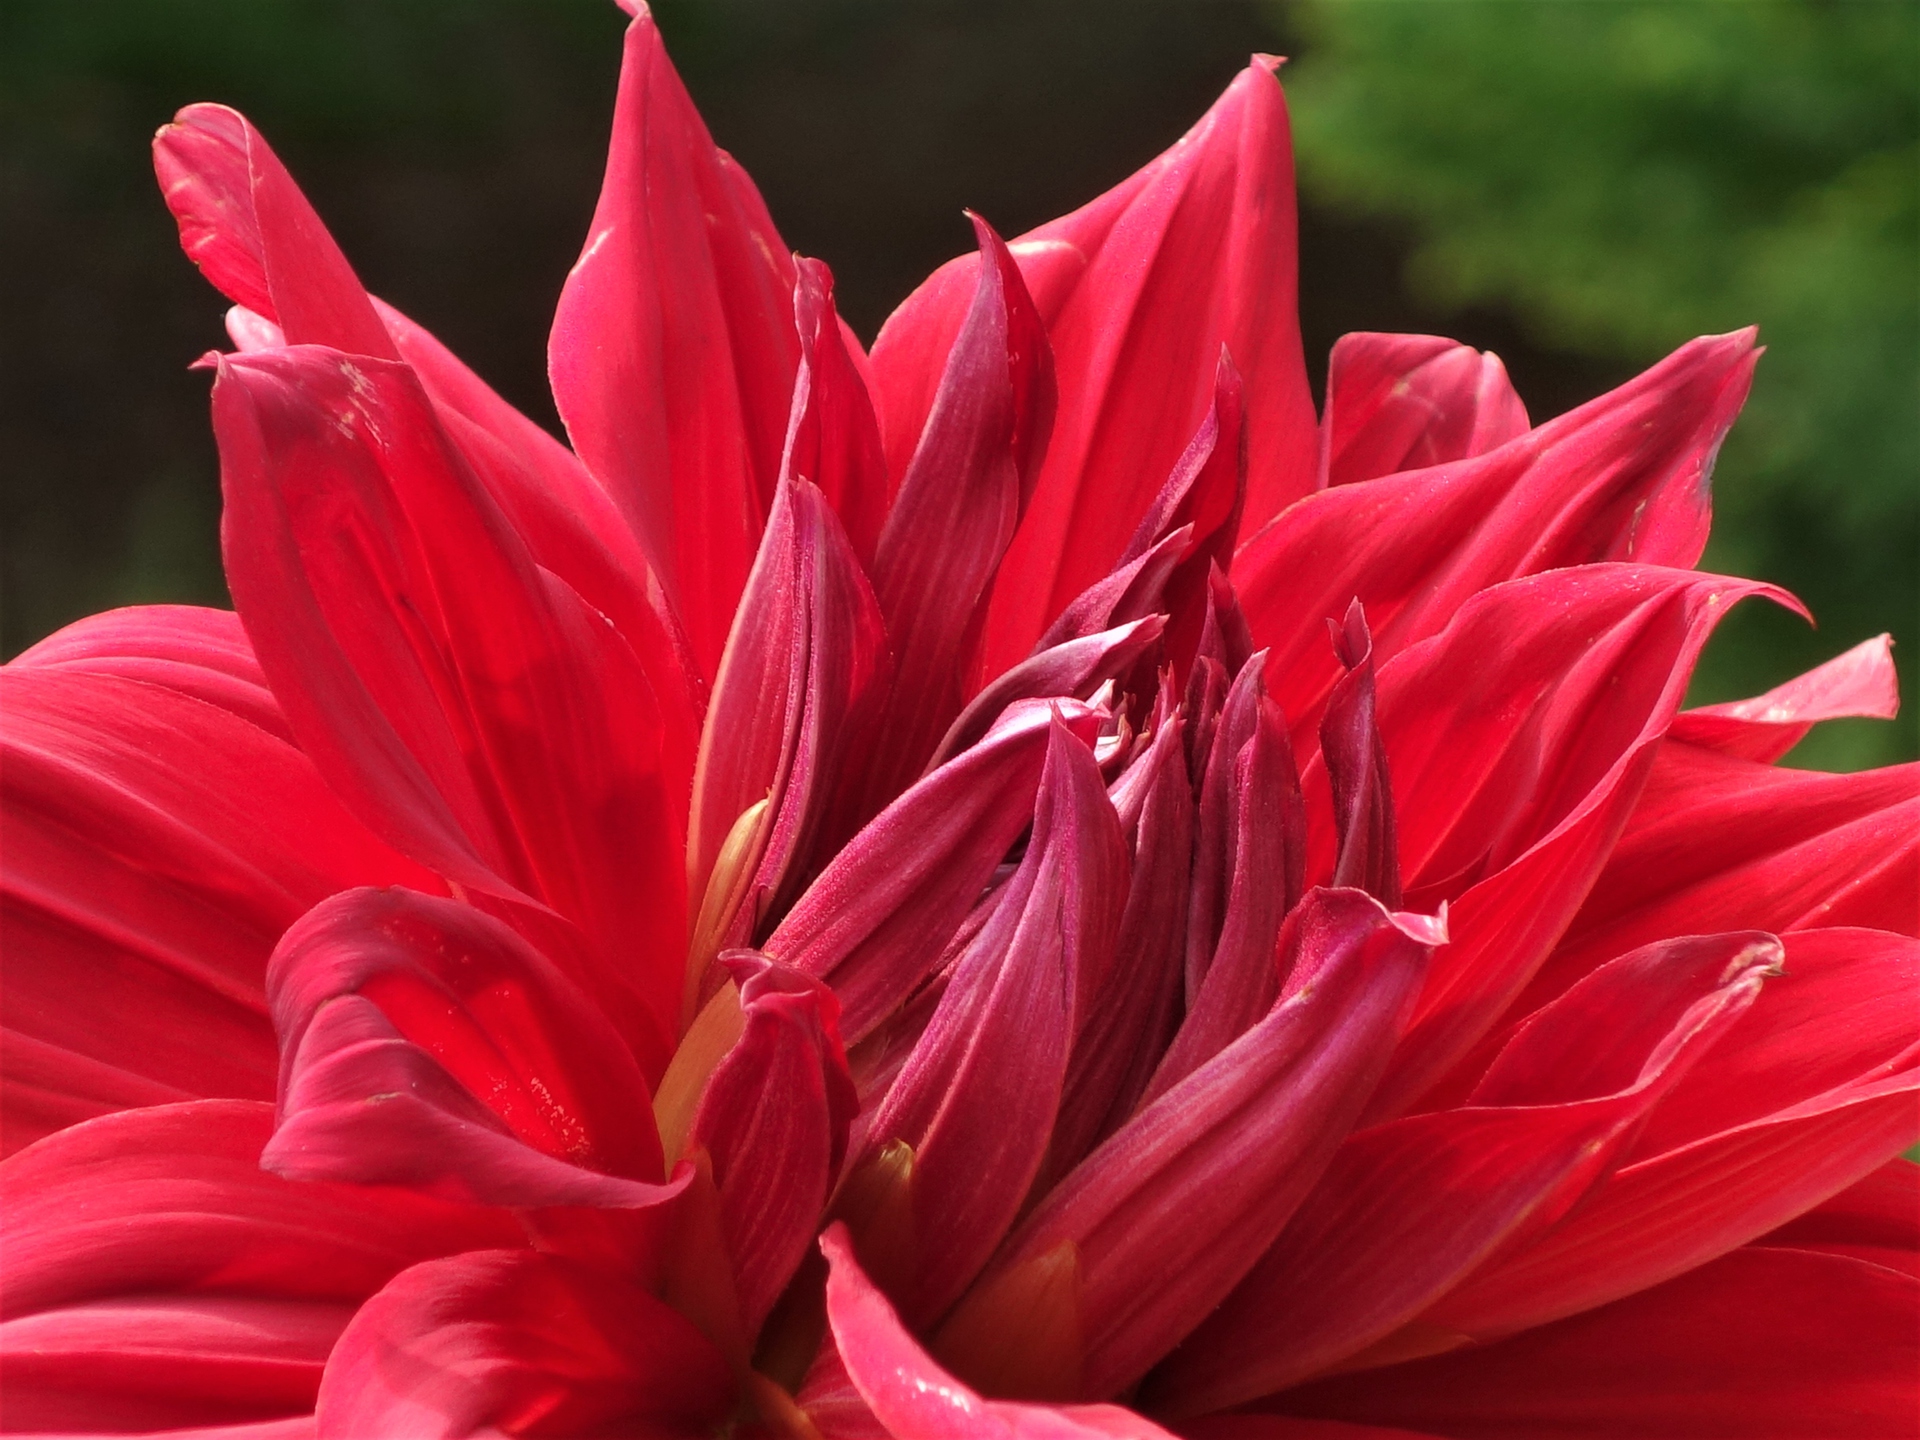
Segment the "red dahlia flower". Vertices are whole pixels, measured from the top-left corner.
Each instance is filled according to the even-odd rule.
[[[835,316],[826,267],[790,256],[745,174],[712,145],[642,12],[629,31],[604,194],[553,329],[551,372],[571,451],[519,416],[418,326],[369,296],[262,138],[234,111],[194,105],[158,136],[156,165],[189,254],[231,299],[232,352],[210,357],[235,614],[157,606],[82,621],[6,666],[4,1426],[12,1432],[300,1436],[1272,1437],[1830,1436],[1911,1434],[1920,1318],[1916,991],[1920,766],[1838,777],[1772,765],[1815,720],[1893,711],[1885,637],[1750,702],[1681,711],[1690,665],[1729,604],[1773,588],[1699,572],[1713,459],[1756,363],[1752,333],[1698,339],[1616,392],[1534,428],[1495,358],[1434,337],[1353,335],[1339,343],[1316,426],[1294,321],[1294,217],[1286,119],[1272,60],[1255,60],[1189,136],[1115,191],[1009,245],[989,229],[897,310],[867,354]]]

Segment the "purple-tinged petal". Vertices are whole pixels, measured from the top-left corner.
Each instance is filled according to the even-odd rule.
[[[830,984],[841,1002],[841,1032],[850,1046],[859,1043],[922,982],[1032,816],[1054,715],[1089,744],[1098,732],[1100,714],[1079,702],[1016,702],[977,746],[928,775],[881,813],[838,853],[763,945],[766,952]]]
[[[1430,918],[1391,914],[1361,891],[1313,891],[1289,920],[1289,988],[1265,1019],[1127,1123],[1062,1182],[1018,1228],[936,1340],[936,1350],[949,1357],[994,1334],[1000,1347],[1018,1347],[1038,1312],[1011,1301],[1032,1288],[1032,1274],[1070,1261],[1075,1282],[1066,1308],[1080,1328],[1085,1357],[1074,1382],[1080,1395],[1116,1394],[1139,1378],[1226,1297],[1266,1249],[1323,1171],[1383,1071],[1435,946],[1444,942],[1444,926]]]
[[[843,780],[861,764],[858,748],[889,677],[886,635],[873,594],[836,516],[817,487],[803,481],[782,484],[737,613],[706,718],[692,804],[688,849],[690,895],[704,896],[730,831],[751,806],[767,803],[749,854],[736,863],[742,882],[732,887],[736,914],[702,914],[691,962],[702,971],[721,948],[750,944],[766,909],[791,894],[818,868],[813,857],[847,800]]]
[[[1436,336],[1358,332],[1344,335],[1335,343],[1329,363],[1326,404],[1320,431],[1320,489],[1481,455],[1528,431],[1528,416],[1498,357]]]
[[[791,481],[809,481],[820,489],[838,516],[860,564],[871,565],[890,503],[886,465],[872,404],[855,358],[857,346],[840,322],[834,306],[832,276],[824,262],[799,257],[796,261],[795,317],[800,343],[800,356],[782,463],[782,474]]]
[[[1898,679],[1891,657],[1891,636],[1882,634],[1759,696],[1682,712],[1669,730],[1670,738],[1749,760],[1768,764],[1786,754],[1818,721],[1842,717],[1893,718],[1899,709]]]
[[[1066,1173],[1133,1113],[1178,1021],[1183,973],[1195,806],[1184,760],[1183,722],[1176,714],[1160,723],[1149,749],[1126,778],[1141,793],[1132,835],[1133,863],[1113,968],[1107,983],[1098,991],[1074,1041],[1064,1092],[1043,1177],[1050,1180]]]
[[[1021,699],[1069,698],[1087,700],[1103,682],[1126,675],[1161,640],[1167,624],[1164,616],[1151,615],[1092,634],[1067,640],[1038,652],[1003,673],[981,690],[953,722],[928,763],[931,770],[973,747],[1011,704]]]
[[[1339,848],[1332,874],[1332,884],[1368,890],[1390,908],[1399,907],[1402,893],[1393,799],[1386,754],[1377,725],[1372,643],[1362,608],[1357,600],[1350,606],[1342,626],[1333,628],[1335,649],[1347,673],[1333,688],[1320,728],[1321,748],[1331,792]]]
[[[1053,364],[1040,318],[1006,246],[986,223],[973,221],[983,257],[967,319],[952,346],[940,386],[878,542],[872,576],[898,666],[879,749],[869,762],[869,807],[875,809],[920,771],[961,707],[990,588],[1025,508],[1048,440],[1054,405]]]
[[[866,1131],[864,1164],[892,1145],[910,1146],[913,1156],[909,1198],[916,1240],[907,1273],[884,1277],[910,1318],[925,1324],[943,1313],[993,1252],[1020,1209],[1046,1152],[1065,1081],[1069,1052],[1083,1007],[1109,976],[1125,894],[1128,860],[1123,836],[1090,749],[1056,720],[1051,727],[1028,848],[995,909],[958,960],[938,1007]]]
[[[794,266],[753,184],[733,160],[714,145],[662,46],[656,24],[643,9],[628,28],[605,177],[587,242],[563,289],[549,344],[549,367],[557,405],[577,453],[626,516],[688,638],[698,671],[713,676],[773,498],[800,349],[793,322]]]
[[[692,1141],[710,1155],[725,1235],[747,1335],[755,1333],[813,1242],[821,1213],[840,1171],[850,1122],[859,1106],[837,1030],[838,1005],[826,986],[777,961],[749,953],[729,962],[739,988],[745,1030],[709,1078],[693,1122]]]

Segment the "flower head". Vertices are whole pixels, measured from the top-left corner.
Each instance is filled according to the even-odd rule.
[[[5,668],[7,977],[4,1422],[11,1431],[272,1436],[682,1435],[1263,1437],[1886,1433],[1912,1411],[1917,1115],[1920,766],[1832,777],[1772,765],[1818,719],[1893,711],[1885,637],[1749,702],[1683,711],[1690,666],[1728,606],[1772,587],[1698,572],[1713,461],[1757,360],[1752,332],[1696,340],[1616,392],[1534,427],[1496,358],[1432,336],[1346,336],[1316,422],[1295,325],[1292,176],[1277,62],[1258,57],[1176,147],[1084,209],[1008,243],[976,216],[977,247],[908,296],[867,353],[836,317],[827,267],[789,254],[749,179],[708,137],[643,10],[630,26],[604,193],[554,322],[550,370],[571,449],[527,422],[417,325],[369,295],[260,134],[231,109],[189,106],[154,144],[187,252],[231,301],[232,351],[210,356],[233,613],[157,606],[82,621]]]

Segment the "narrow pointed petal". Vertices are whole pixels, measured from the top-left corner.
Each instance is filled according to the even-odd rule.
[[[1177,1024],[1184,967],[1188,888],[1191,871],[1194,803],[1185,765],[1182,721],[1175,716],[1159,725],[1148,753],[1137,763],[1143,774],[1134,781],[1142,790],[1133,839],[1133,862],[1112,975],[1097,994],[1076,1038],[1047,1163],[1047,1179],[1063,1175],[1132,1115]]]
[[[703,676],[713,675],[773,497],[800,348],[793,326],[794,264],[752,183],[732,159],[714,145],[665,53],[654,19],[642,9],[628,28],[605,179],[585,247],[562,292],[548,349],[555,400],[577,452],[626,517],[664,588]]]
[[[811,876],[825,829],[849,803],[845,790],[890,675],[886,635],[874,596],[837,518],[819,489],[803,481],[781,486],[730,636],[704,726],[691,815],[688,851],[690,895],[706,895],[713,866],[731,829],[746,810],[764,800],[768,811],[744,896],[748,912],[714,937],[714,947],[750,944],[764,908]]]
[[[1379,665],[1445,626],[1471,595],[1498,583],[1553,569],[1605,560],[1688,568],[1699,558],[1710,516],[1709,478],[1716,450],[1743,402],[1756,356],[1751,331],[1693,341],[1635,380],[1484,455],[1429,470],[1325,490],[1307,498],[1242,544],[1232,573],[1256,642],[1274,650],[1275,696],[1298,728],[1316,727],[1326,693],[1343,672],[1325,645],[1323,623],[1340,618],[1355,597],[1366,607]]]
[[[996,1299],[1019,1288],[1022,1273],[1067,1246],[1077,1268],[1075,1307],[1085,1346],[1079,1393],[1094,1396],[1116,1393],[1135,1381],[1222,1301],[1274,1239],[1321,1173],[1379,1078],[1443,927],[1424,917],[1391,915],[1359,891],[1314,891],[1302,904],[1293,929],[1289,990],[1262,1022],[1131,1120],[1066,1178],[1017,1229],[947,1328],[994,1323],[1018,1338],[1033,1318]]]
[[[243,116],[226,106],[199,104],[184,108],[153,142],[155,168],[165,200],[179,225],[183,247],[217,289],[279,327],[287,343],[326,345],[350,354],[397,360],[399,354],[352,269],[313,209],[264,140]]]
[[[527,1251],[481,1250],[420,1264],[399,1276],[357,1312],[328,1361],[317,1408],[319,1440],[388,1435],[438,1440],[501,1434],[693,1436],[710,1432],[732,1405],[734,1387],[720,1354],[687,1320],[656,1298],[616,1275]]]
[[[965,323],[953,343],[935,398],[879,541],[872,574],[898,667],[880,754],[873,758],[869,794],[883,798],[919,771],[960,708],[991,585],[1027,505],[1052,424],[1054,405],[1052,361],[1039,316],[1006,246],[983,220],[974,221],[984,258]]]
[[[763,947],[770,954],[830,984],[841,1002],[841,1032],[850,1046],[865,1038],[925,977],[1013,844],[1032,819],[1054,714],[1089,745],[1099,729],[1098,713],[1076,702],[1028,702],[1014,705],[978,745],[925,777],[866,826],[834,859],[792,909]]]
[[[1418,1313],[1499,1249],[1543,1228],[1566,1212],[1616,1158],[1643,1119],[1751,1004],[1781,951],[1768,937],[1744,934],[1672,943],[1615,962],[1580,996],[1535,1019],[1521,1041],[1530,1049],[1524,1081],[1474,1096],[1472,1107],[1407,1117],[1360,1133],[1343,1144],[1320,1183],[1258,1267],[1150,1381],[1158,1409],[1186,1414],[1243,1404],[1350,1358]]]
[[[1139,556],[1125,562],[1070,602],[1035,645],[1034,656],[1068,641],[1083,638],[1163,610],[1166,585],[1192,540],[1191,526],[1179,526],[1170,531]]]
[[[1753,1440],[1797,1440],[1813,1434],[1838,1440],[1870,1440],[1910,1432],[1915,1417],[1911,1377],[1920,1366],[1920,1333],[1912,1324],[1920,1282],[1842,1257],[1749,1248],[1641,1296],[1504,1342],[1380,1371],[1326,1381],[1289,1393],[1274,1403],[1292,1413],[1409,1426],[1467,1440],[1524,1436],[1547,1440],[1635,1440],[1652,1435],[1735,1435]]]
[[[405,1185],[481,1203],[526,1206],[580,1204],[641,1208],[671,1197],[679,1187],[660,1185],[664,1167],[645,1080],[630,1050],[578,986],[504,924],[466,905],[394,889],[351,891],[320,905],[287,933],[268,970],[268,992],[282,1053],[277,1127],[261,1163],[285,1176]]]
[[[1498,357],[1436,336],[1360,332],[1344,335],[1335,343],[1329,365],[1325,411],[1321,424],[1320,489],[1479,456],[1527,432],[1528,416]]]
[[[1258,657],[1240,673],[1215,739],[1200,809],[1196,875],[1217,872],[1224,881],[1216,896],[1222,907],[1217,933],[1213,933],[1196,885],[1187,938],[1187,1013],[1143,1097],[1149,1104],[1224,1049],[1268,1012],[1281,987],[1279,948],[1282,922],[1299,898],[1306,822],[1284,721],[1277,706],[1264,696]]]
[[[1085,998],[1097,992],[1111,967],[1126,888],[1127,860],[1124,839],[1090,749],[1056,720],[1051,727],[1028,849],[991,917],[958,960],[941,1002],[866,1132],[867,1159],[893,1143],[910,1146],[914,1156],[910,1200],[917,1245],[909,1273],[887,1278],[909,1317],[923,1324],[942,1314],[991,1255],[1021,1207],[1046,1151],[1065,1082],[1069,1052]]]
[[[193,606],[153,605],[112,610],[77,621],[28,648],[8,664],[17,668],[57,667],[71,673],[113,675],[171,689],[225,709],[267,733],[291,741],[291,737],[237,615],[229,611]]]
[[[1061,697],[1087,700],[1102,683],[1128,673],[1161,639],[1167,626],[1164,616],[1151,615],[1086,636],[1065,640],[1018,663],[982,689],[956,718],[929,761],[929,768],[937,767],[975,745],[1007,708],[1017,700]]]
[[[1115,1405],[1048,1406],[987,1400],[934,1361],[907,1331],[887,1297],[863,1274],[844,1229],[835,1225],[822,1237],[821,1246],[828,1259],[827,1310],[839,1366],[884,1433],[896,1440],[1120,1440],[1173,1440],[1168,1432],[1139,1415]]]
[[[337,794],[378,833],[448,878],[491,895],[539,899],[582,928],[605,962],[604,995],[623,1009],[622,1026],[669,1033],[677,1020],[685,927],[676,798],[666,793],[658,706],[630,646],[566,584],[539,567],[447,440],[410,369],[303,346],[224,361],[213,397],[226,501],[222,540],[235,601],[293,731]]]
[[[749,954],[733,963],[746,1024],[739,1040],[716,1068],[702,1096],[691,1136],[711,1156],[726,1237],[747,1334],[755,1333],[815,1239],[820,1216],[839,1173],[849,1126],[858,1105],[837,1031],[838,1004],[824,985],[767,957]]]
[[[1295,314],[1296,245],[1289,124],[1273,57],[1255,57],[1201,121],[1159,159],[1089,205],[1022,237],[1014,246],[1045,318],[1060,374],[1061,413],[1035,498],[995,592],[986,634],[985,673],[991,677],[1023,656],[1070,599],[1111,569],[1215,398],[1215,366],[1224,345],[1247,380],[1248,518],[1254,528],[1313,486],[1314,420]],[[919,398],[925,388],[889,374],[900,360],[915,361],[915,331],[952,324],[949,271],[941,271],[891,319],[875,347],[874,365],[888,437],[904,425],[894,394]]]
[[[311,1417],[321,1361],[358,1303],[416,1261],[468,1248],[522,1243],[512,1217],[415,1196],[324,1184],[294,1185],[261,1171],[256,1158],[272,1124],[269,1105],[242,1101],[204,1101],[129,1111],[80,1124],[9,1159],[0,1169],[9,1239],[0,1256],[0,1347],[7,1374],[3,1410],[8,1430],[141,1431]]]
[[[795,318],[800,344],[800,356],[781,469],[788,479],[816,485],[838,515],[861,565],[871,565],[889,506],[890,490],[877,421],[856,357],[857,346],[838,319],[834,304],[832,275],[823,262],[804,258],[796,260]]]
[[[1786,935],[1786,972],[1662,1102],[1618,1169],[1563,1224],[1474,1277],[1438,1303],[1417,1324],[1481,1336],[1504,1334],[1600,1305],[1711,1260],[1804,1212],[1883,1165],[1920,1137],[1915,1101],[1920,1082],[1920,942],[1866,930],[1815,930]]]
[[[1664,935],[1696,928],[1757,928],[1778,932],[1840,924],[1920,934],[1920,766],[1904,765],[1840,776],[1772,767],[1670,742],[1661,747],[1641,801],[1563,942],[1519,1003],[1532,1009],[1604,959]]]
[[[251,693],[254,682],[196,662],[208,655],[201,630],[167,630],[161,645],[94,621],[81,636],[64,632],[0,673],[0,806],[4,809],[6,864],[0,887],[6,967],[0,1010],[6,1056],[2,1145],[8,1153],[55,1129],[110,1110],[216,1096],[270,1099],[275,1059],[263,985],[267,959],[281,931],[309,906],[346,885],[405,883],[433,887],[435,879],[382,844],[334,800],[309,761],[283,739],[234,712],[265,703]],[[244,671],[244,651],[221,645],[212,658]],[[231,701],[237,687],[247,693],[244,705],[205,704],[195,691]],[[115,656],[78,654],[111,638]]]
[[[1321,745],[1332,799],[1339,848],[1332,872],[1332,884],[1368,890],[1390,908],[1398,908],[1402,892],[1393,798],[1386,753],[1378,729],[1371,637],[1362,607],[1356,599],[1334,637],[1336,651],[1347,672],[1332,690],[1320,727]]]
[[[1447,901],[1453,942],[1436,963],[1413,1026],[1369,1115],[1380,1120],[1415,1100],[1490,1029],[1539,968],[1585,896],[1637,799],[1702,645],[1730,605],[1746,595],[1781,595],[1765,585],[1684,571],[1597,564],[1509,582],[1470,600],[1445,632],[1385,664],[1379,672],[1378,723],[1392,765],[1401,858],[1410,905],[1427,910]],[[1770,928],[1737,921],[1716,928]],[[1308,787],[1324,785],[1309,766]],[[1699,921],[1659,932],[1693,931]]]
[[[1884,633],[1757,697],[1681,712],[1670,732],[1674,739],[1756,762],[1769,763],[1786,754],[1818,721],[1844,717],[1894,718],[1899,708],[1898,678],[1891,657],[1892,637]]]

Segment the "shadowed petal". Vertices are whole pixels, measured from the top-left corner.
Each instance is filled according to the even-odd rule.
[[[1339,337],[1330,355],[1326,402],[1320,428],[1319,487],[1351,483],[1481,455],[1528,431],[1528,416],[1498,357],[1436,336],[1358,332]]]

